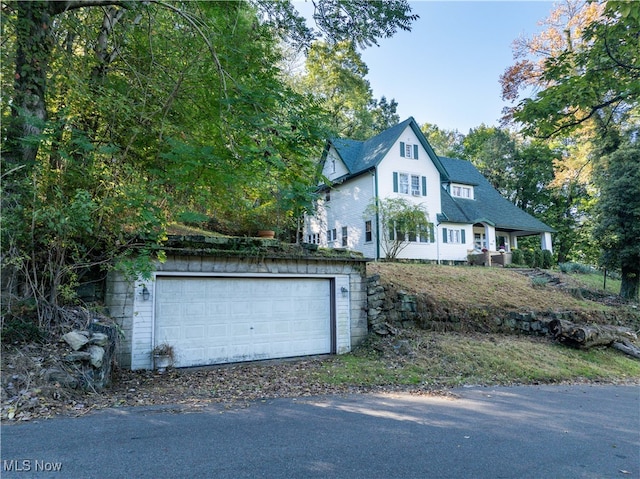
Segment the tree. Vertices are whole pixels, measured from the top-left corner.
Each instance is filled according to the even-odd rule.
[[[421,235],[432,235],[432,226],[428,218],[428,213],[423,204],[414,204],[402,198],[375,198],[365,211],[365,218],[375,216],[379,222],[379,229],[378,233],[381,247],[385,254],[387,259],[397,258],[398,254],[409,245],[412,236]]]
[[[316,33],[304,26],[289,2],[207,2],[68,0],[3,3],[2,96],[3,131],[2,156],[2,260],[17,273],[16,296],[37,301],[39,326],[55,323],[58,306],[73,299],[73,288],[91,268],[119,262],[136,274],[143,272],[147,264],[130,255],[132,245],[149,258],[159,255],[168,222],[187,217],[223,219],[236,228],[255,207],[266,204],[278,193],[278,209],[290,225],[311,200],[316,166],[312,159],[326,136],[321,110],[311,97],[291,90],[277,67],[281,58],[281,38],[288,37],[301,46],[309,46]],[[408,27],[414,19],[406,2],[354,2],[362,16],[355,21],[339,16],[353,7],[340,1],[329,1],[319,28],[333,42],[343,37],[346,22],[362,44],[375,43],[375,37]]]
[[[379,101],[373,98],[369,81],[365,79],[368,69],[354,43],[350,41],[332,43],[316,42],[310,47],[306,61],[306,71],[300,82],[302,91],[312,94],[328,113],[329,122],[333,135],[362,140],[367,139],[397,123],[400,119],[396,113],[397,103],[392,99],[389,103],[384,96]]]
[[[457,130],[450,130],[440,129],[436,124],[424,123],[420,128],[438,156],[466,159],[463,144],[464,136]]]
[[[470,159],[479,170],[501,194],[513,201],[514,193],[513,184],[515,176],[519,174],[514,167],[516,152],[516,141],[507,130],[494,127],[488,127],[484,124],[476,128],[470,130],[463,140],[464,152],[465,156]]]
[[[637,301],[639,296],[640,260],[640,183],[640,151],[639,128],[627,133],[620,141],[621,145],[600,160],[605,164],[600,170],[597,181],[600,185],[601,199],[597,206],[598,221],[594,233],[603,251],[602,264],[609,269],[620,269],[622,278],[620,295],[624,298]]]
[[[640,59],[637,54],[640,35],[640,3],[611,1],[604,6],[602,15],[593,17],[592,22],[585,26],[579,36],[579,42],[568,42],[558,54],[545,59],[537,82],[542,88],[535,97],[522,100],[515,108],[513,118],[527,126],[524,130],[530,134],[545,138],[567,136],[577,131],[593,131],[592,139],[602,145],[591,158],[595,165],[594,174],[598,177],[608,177],[611,183],[621,182],[626,174],[622,168],[613,168],[609,174],[606,170],[618,161],[616,151],[623,143],[615,139],[631,125],[637,124],[640,95]],[[625,298],[632,299],[628,295],[638,291],[639,266],[632,255],[618,248],[624,246],[614,241],[603,244],[605,258],[616,256],[623,271],[621,293]],[[606,207],[607,213],[614,218],[624,216],[624,207],[621,202],[606,197],[614,191],[607,188],[601,190],[600,200]],[[620,228],[619,237],[628,238],[627,231],[633,232],[632,222],[617,223]],[[640,194],[640,187],[638,183],[630,185],[636,195]],[[622,209],[616,214],[612,211],[616,207]],[[610,161],[598,161],[606,157]],[[605,263],[613,264],[608,258]],[[600,221],[605,221],[601,214]]]

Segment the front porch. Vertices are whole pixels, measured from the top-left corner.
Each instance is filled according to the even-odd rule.
[[[504,266],[512,264],[512,251],[518,247],[518,238],[524,236],[529,236],[538,235],[540,238],[540,249],[552,251],[551,235],[549,232],[514,230],[510,230],[498,228],[489,221],[481,221],[473,225],[474,241],[474,249],[468,251],[468,260],[470,265],[497,266]]]

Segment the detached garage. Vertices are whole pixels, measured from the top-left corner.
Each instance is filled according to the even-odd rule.
[[[340,354],[350,351],[367,333],[366,304],[365,259],[359,256],[328,257],[296,247],[298,255],[264,255],[248,258],[242,257],[236,252],[225,254],[218,249],[210,254],[191,246],[174,249],[163,264],[158,264],[150,279],[131,282],[114,273],[108,279],[106,300],[112,317],[118,320],[125,335],[118,352],[119,364],[132,369],[151,369],[153,365],[151,351],[156,345],[164,343],[172,345],[175,352],[174,367],[188,367],[323,354]],[[239,242],[266,240],[237,239],[228,240],[237,251]]]
[[[262,277],[211,277],[157,276],[155,284],[155,309],[154,344],[165,343],[172,344],[176,351],[175,366],[180,367],[330,353],[334,352],[332,330],[331,279]]]

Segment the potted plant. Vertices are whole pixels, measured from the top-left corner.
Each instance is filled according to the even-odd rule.
[[[158,370],[161,373],[165,371],[167,367],[172,366],[174,359],[174,350],[173,346],[165,342],[157,345],[153,348],[152,353],[154,364],[154,368]]]

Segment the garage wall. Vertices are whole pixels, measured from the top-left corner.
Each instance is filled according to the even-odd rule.
[[[337,354],[347,353],[367,335],[365,260],[322,258],[250,258],[170,255],[164,263],[158,264],[151,280],[130,282],[118,273],[111,273],[107,281],[106,302],[111,316],[118,321],[124,336],[119,345],[117,356],[121,367],[136,369],[152,369],[151,351],[154,341],[154,299],[156,278],[172,276],[183,277],[278,278],[287,277],[331,279],[335,301],[335,349]],[[142,293],[145,285],[151,297],[144,301]]]

